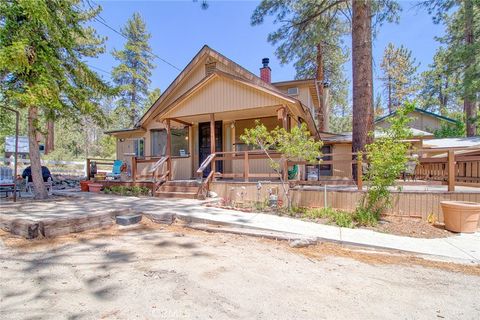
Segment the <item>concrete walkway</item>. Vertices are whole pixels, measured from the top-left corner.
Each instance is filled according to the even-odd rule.
[[[293,234],[303,237],[311,237],[320,240],[339,242],[349,244],[410,252],[416,254],[437,256],[449,260],[459,260],[463,262],[480,263],[480,232],[473,234],[459,234],[446,238],[426,239],[405,237],[381,233],[363,229],[351,229],[319,224],[286,217],[257,213],[249,213],[210,207],[205,207],[203,202],[195,200],[124,197],[109,195],[65,191],[56,193],[76,197],[54,202],[28,202],[15,204],[2,202],[0,206],[1,211],[0,216],[6,217],[25,218],[32,220],[39,220],[47,218],[65,218],[90,214],[101,211],[130,209],[159,217],[170,214],[174,214],[183,220],[200,223],[226,225],[230,227],[245,228]]]

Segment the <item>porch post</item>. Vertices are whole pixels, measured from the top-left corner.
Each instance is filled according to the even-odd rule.
[[[357,153],[357,166],[356,170],[357,178],[357,187],[359,191],[362,191],[363,187],[363,169],[362,156],[359,156]]]
[[[215,120],[213,112],[211,115],[210,113],[210,138],[211,142],[210,149],[211,149],[210,153],[213,154],[216,152],[215,130]],[[212,170],[215,174],[216,168],[216,161],[212,161],[211,164],[211,172]]]
[[[285,106],[282,106],[277,112],[277,118],[282,121],[282,127],[286,130],[288,130],[288,117],[287,110]]]
[[[455,167],[456,163],[455,162],[455,157],[454,150],[449,150],[448,153],[448,191],[452,191],[451,192],[455,191]]]
[[[166,128],[167,136],[166,153],[167,157],[168,155],[167,164],[167,169],[168,171],[167,180],[171,180],[172,172],[171,172],[172,167],[171,162],[172,161],[171,156],[172,158],[171,151],[171,134],[170,119],[166,119]]]

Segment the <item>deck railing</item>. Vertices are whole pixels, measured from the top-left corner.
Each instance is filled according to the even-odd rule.
[[[416,159],[415,179],[408,183],[415,184],[421,182],[417,180],[426,180],[421,183],[427,183],[431,181],[448,185],[448,191],[454,191],[456,185],[480,187],[480,148],[455,148],[433,149],[422,148],[411,151],[411,157]],[[242,179],[247,182],[252,178],[279,178],[281,174],[287,181],[288,168],[296,164],[301,166],[312,165],[318,165],[318,163],[308,163],[304,161],[286,161],[280,152],[269,152],[268,156],[260,150],[217,152],[211,155],[205,160],[197,171],[202,178],[204,170],[210,165],[214,173],[207,177],[207,184],[213,179],[219,178]],[[349,181],[357,186],[359,190],[363,190],[364,180],[364,175],[369,164],[365,161],[365,157],[356,157],[356,153],[331,153],[322,155],[323,160],[319,164],[335,166],[342,162],[353,169]],[[268,172],[252,172],[250,162],[257,159],[262,159],[266,161],[279,161],[279,170],[268,170]],[[233,170],[235,161],[242,161],[244,165],[234,167],[237,169],[241,168],[240,172]],[[222,172],[215,171],[219,162],[223,162]],[[304,181],[306,177],[302,174],[298,176],[297,180]],[[229,170],[225,162],[230,161]]]

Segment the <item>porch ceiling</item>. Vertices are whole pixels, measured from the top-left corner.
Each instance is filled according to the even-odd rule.
[[[214,113],[215,120],[230,121],[240,120],[245,119],[254,119],[268,117],[277,116],[277,110],[283,106],[279,105],[274,105],[276,106],[271,106],[240,110],[227,111]],[[175,118],[189,123],[210,122],[210,113],[186,116]]]

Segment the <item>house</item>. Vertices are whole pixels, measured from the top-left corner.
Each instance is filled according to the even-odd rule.
[[[413,112],[408,115],[413,118],[409,124],[410,128],[432,133],[433,133],[444,125],[457,125],[459,121],[434,113],[428,111],[420,108],[415,108]],[[395,111],[387,115],[380,117],[375,120],[375,126],[378,127],[386,128],[390,125],[386,120],[395,115]]]
[[[131,164],[133,157],[148,159],[168,156],[170,180],[183,180],[197,177],[196,171],[213,151],[223,152],[248,150],[248,146],[244,145],[240,138],[246,128],[253,128],[257,119],[271,130],[277,126],[288,128],[305,123],[312,135],[319,137],[314,120],[314,110],[319,106],[315,80],[295,80],[275,83],[271,83],[271,71],[268,58],[264,58],[258,75],[254,74],[208,46],[204,46],[193,58],[138,122],[134,128],[106,132],[116,137],[116,157],[137,168],[137,177],[149,177],[148,165]],[[234,178],[235,172],[244,170],[240,161],[218,161],[216,172],[230,172]],[[271,171],[267,161],[252,159],[249,170],[252,174]],[[208,167],[203,174],[207,176],[210,170]]]
[[[331,153],[332,164],[328,165],[323,165],[324,168],[323,173],[324,178],[337,179],[346,179],[352,176],[351,156],[352,140],[352,132],[347,132],[342,134],[333,134],[321,133],[320,136],[324,143],[324,153]],[[426,140],[430,143],[435,143],[433,132],[445,125],[456,125],[459,121],[436,114],[416,107],[413,112],[409,115],[412,119],[409,124],[412,134],[410,141],[414,147],[418,148],[429,147],[425,143]],[[381,128],[388,128],[389,124],[388,119],[395,115],[395,111],[391,113],[376,119],[374,136],[378,137],[382,135]]]

